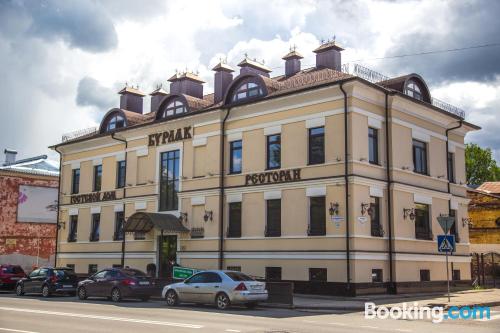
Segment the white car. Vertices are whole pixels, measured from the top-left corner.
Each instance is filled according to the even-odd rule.
[[[249,308],[253,308],[260,302],[268,300],[268,293],[265,287],[265,283],[257,281],[243,273],[234,271],[210,270],[197,273],[184,281],[165,286],[162,292],[162,297],[165,299],[168,306],[174,306],[180,303],[216,304],[217,308],[222,310],[226,309],[232,304],[243,304]]]

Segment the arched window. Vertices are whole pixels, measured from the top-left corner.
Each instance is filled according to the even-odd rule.
[[[169,103],[166,108],[163,109],[160,117],[158,118],[164,118],[180,114],[187,112],[187,109],[185,104],[181,99],[177,98],[169,102]]]
[[[246,99],[255,98],[264,95],[264,92],[261,86],[256,82],[252,80],[247,80],[245,81],[239,85],[237,89],[235,89],[232,98],[232,102],[238,102]]]
[[[119,114],[115,114],[108,118],[108,120],[105,129],[106,132],[109,132],[114,130],[117,129],[125,127],[125,120],[123,116]]]
[[[423,100],[423,95],[419,85],[418,84],[418,83],[413,80],[410,80],[407,84],[405,90],[405,94],[409,96],[419,100]]]

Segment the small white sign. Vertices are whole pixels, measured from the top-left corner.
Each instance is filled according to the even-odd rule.
[[[342,216],[331,216],[332,223],[333,222],[342,222],[344,221],[344,217]]]
[[[358,222],[362,223],[363,224],[367,222],[368,220],[369,219],[365,216],[360,216],[358,217],[357,218]]]

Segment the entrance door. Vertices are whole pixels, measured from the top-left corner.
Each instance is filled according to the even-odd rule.
[[[168,279],[172,278],[172,271],[173,267],[177,265],[176,255],[177,245],[177,235],[165,235],[158,237],[159,251],[159,278],[164,279]]]

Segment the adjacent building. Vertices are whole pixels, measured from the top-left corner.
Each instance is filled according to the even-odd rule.
[[[5,149],[5,161],[0,168],[0,264],[19,264],[26,270],[30,271],[34,266],[53,265],[56,242],[57,200],[59,172],[59,166],[55,162],[48,160],[46,154],[16,161],[16,151]]]
[[[444,256],[437,251],[436,236],[441,233],[437,217],[442,214],[455,216],[457,221],[468,218],[465,181],[464,140],[465,134],[480,128],[465,121],[463,111],[432,98],[424,79],[416,74],[387,78],[360,66],[350,67],[341,64],[341,47],[334,42],[326,42],[315,50],[316,66],[301,69],[301,55],[294,49],[283,57],[285,74],[273,77],[265,65],[247,57],[238,64],[239,73],[223,61],[214,67],[214,93],[205,94],[202,79],[190,71],[171,76],[169,93],[160,87],[151,93],[151,111],[143,110],[144,93],[133,87],[126,87],[120,91],[120,107],[109,110],[103,118],[100,127],[65,136],[63,142],[51,147],[61,154],[60,213],[57,264],[75,267],[76,273],[91,273],[104,267],[126,265],[149,271],[161,278],[169,278],[173,264],[201,269],[218,268],[238,270],[273,281],[294,281],[296,291],[347,294],[445,288],[446,273]],[[459,222],[452,231],[459,241],[450,262],[457,285],[471,283],[468,225]]]

